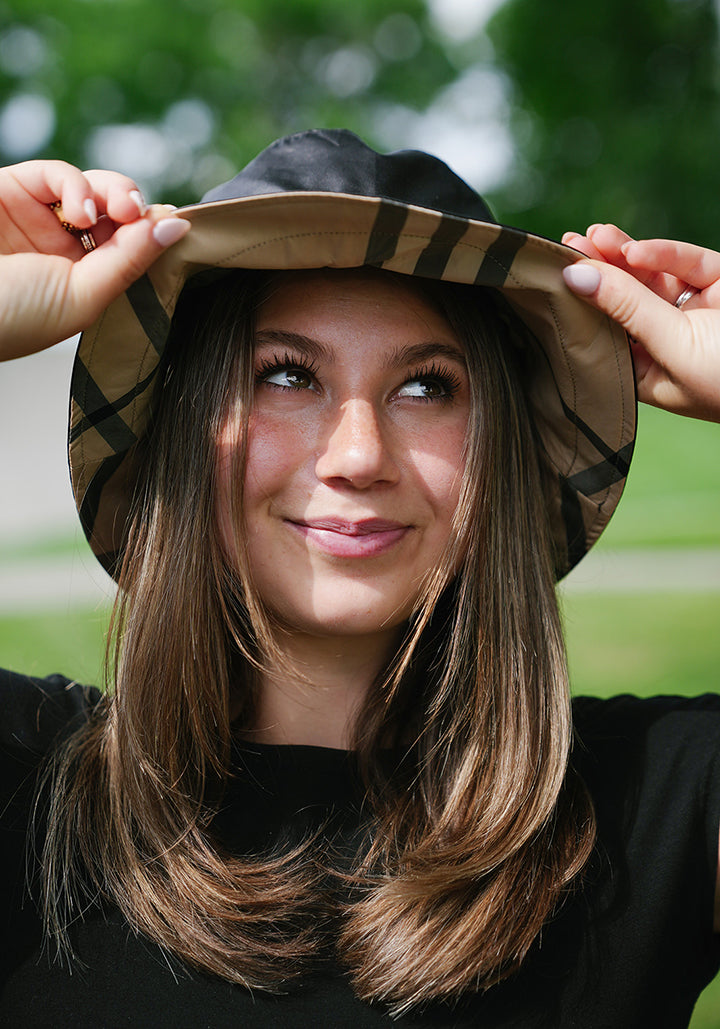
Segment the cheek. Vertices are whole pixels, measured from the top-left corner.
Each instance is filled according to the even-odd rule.
[[[465,430],[463,426],[439,434],[433,441],[432,446],[417,446],[409,448],[409,458],[413,466],[416,479],[420,481],[427,497],[432,504],[438,518],[444,522],[451,520],[459,501],[465,464]]]
[[[218,435],[215,446],[216,475],[215,517],[223,552],[232,564],[237,565],[235,518],[233,514],[234,499],[236,488],[236,476],[242,474],[240,455],[241,440],[239,427],[233,419],[229,418]],[[264,430],[258,431],[256,420],[251,417],[248,429],[248,446],[245,458],[245,479],[243,491],[244,521],[249,523],[262,500],[272,494],[276,477],[282,474],[279,458],[282,452]]]
[[[274,501],[292,488],[296,489],[305,461],[307,446],[307,434],[302,426],[288,424],[286,419],[278,420],[252,414],[249,424],[243,495],[244,520],[248,534],[256,534],[262,530],[263,516]],[[231,512],[231,500],[237,466],[237,455],[239,444],[237,431],[229,424],[219,436],[216,446],[218,486],[217,519],[224,550],[234,552],[234,530]]]
[[[276,492],[286,486],[303,460],[303,434],[284,420],[276,421],[265,418],[255,418],[250,425],[245,477],[245,499],[247,512],[251,515],[253,504],[272,497]]]

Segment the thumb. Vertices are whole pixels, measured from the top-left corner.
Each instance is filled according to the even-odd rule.
[[[720,420],[720,328],[717,311],[708,309],[684,312],[660,297],[630,274],[615,266],[588,260],[567,266],[563,271],[564,282],[576,294],[623,326],[636,345],[632,348],[640,400],[667,410],[709,420]]]
[[[641,344],[651,357],[662,364],[672,361],[673,354],[677,353],[678,341],[692,333],[685,315],[627,272],[610,264],[587,260],[575,263],[563,269],[563,279],[570,290],[620,324],[634,340]]]
[[[168,217],[167,209],[159,209],[145,217],[118,227],[104,243],[74,264],[71,277],[71,296],[76,310],[83,312],[88,325],[118,296],[143,274],[165,249],[179,241],[190,230],[191,222],[173,215]]]

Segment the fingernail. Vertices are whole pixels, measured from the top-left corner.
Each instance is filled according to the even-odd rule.
[[[598,289],[601,279],[600,272],[592,265],[581,263],[566,266],[562,272],[565,283],[572,291],[580,295],[587,296],[591,295]]]
[[[187,232],[190,228],[191,223],[185,219],[174,218],[163,219],[155,224],[152,231],[154,239],[160,246],[169,247],[181,239]]]
[[[602,223],[594,223],[589,226],[586,232],[588,236],[596,230],[602,227]]]
[[[87,198],[83,203],[83,208],[87,217],[90,221],[91,225],[95,225],[97,222],[97,210],[95,202],[91,198]]]
[[[137,190],[133,190],[128,193],[130,198],[138,208],[140,215],[142,216],[146,213],[147,205],[141,192]]]

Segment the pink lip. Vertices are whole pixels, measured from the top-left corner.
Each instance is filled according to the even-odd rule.
[[[314,547],[333,556],[350,558],[376,556],[389,550],[404,537],[411,527],[395,521],[371,518],[355,522],[333,518],[323,518],[288,522]]]

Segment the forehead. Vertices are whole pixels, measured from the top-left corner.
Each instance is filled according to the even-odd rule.
[[[257,328],[284,327],[291,323],[301,323],[321,333],[324,327],[339,327],[373,330],[384,326],[393,331],[414,331],[459,342],[440,305],[421,280],[369,268],[353,269],[327,269],[281,272],[270,275],[256,312]]]

